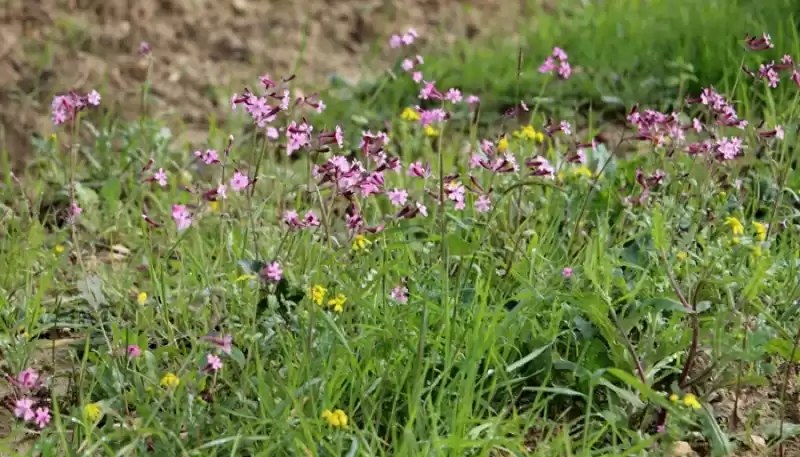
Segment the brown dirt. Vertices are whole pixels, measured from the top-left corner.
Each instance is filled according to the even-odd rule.
[[[298,82],[323,84],[332,72],[352,81],[363,75],[365,62],[377,70],[392,57],[386,45],[376,49],[376,43],[386,43],[390,35],[414,26],[422,36],[441,44],[465,37],[472,39],[487,35],[492,29],[507,32],[518,16],[520,2],[495,0],[304,0],[293,2],[282,0],[0,0],[0,115],[0,146],[5,146],[14,162],[30,154],[29,138],[32,133],[51,131],[47,110],[53,94],[75,89],[86,91],[98,87],[104,97],[103,105],[121,107],[122,113],[138,110],[138,92],[148,73],[147,61],[136,53],[142,40],[152,44],[154,61],[151,73],[153,103],[159,108],[176,112],[184,124],[205,126],[210,113],[218,117],[227,114],[229,92],[254,83],[259,75],[268,73],[276,77],[289,75],[298,61]]]

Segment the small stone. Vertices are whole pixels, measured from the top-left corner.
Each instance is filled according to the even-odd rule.
[[[750,445],[751,449],[756,450],[762,450],[767,448],[767,444],[765,439],[758,435],[750,435]]]
[[[678,441],[674,443],[672,454],[673,457],[684,457],[693,456],[694,452],[689,443],[684,441]]]

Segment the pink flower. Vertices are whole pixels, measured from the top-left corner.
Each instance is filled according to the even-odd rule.
[[[274,140],[279,138],[280,134],[278,129],[274,127],[271,126],[266,128],[266,136],[269,138]]]
[[[191,226],[192,222],[192,218],[190,214],[185,205],[172,205],[172,217],[176,223],[178,231],[184,230]]]
[[[445,99],[455,104],[461,102],[463,98],[462,94],[460,90],[454,88],[450,88],[446,94]]]
[[[272,262],[271,264],[264,266],[261,273],[263,277],[271,281],[276,282],[280,281],[282,279],[283,271],[279,263],[277,262]]]
[[[51,418],[49,408],[45,407],[36,408],[34,420],[41,430],[50,422]]]
[[[225,199],[227,198],[227,186],[223,184],[221,184],[216,188],[216,193],[220,198]]]
[[[217,151],[208,148],[205,152],[199,151],[195,151],[193,154],[206,164],[209,165],[216,163],[219,163],[219,159]]]
[[[140,356],[142,351],[141,350],[139,346],[134,344],[135,345],[129,345],[126,350],[127,355],[129,360],[131,360]]]
[[[412,80],[416,83],[420,83],[423,79],[423,73],[419,71],[412,73]]]
[[[67,215],[67,222],[70,224],[74,224],[77,220],[83,210],[77,203],[73,201],[70,206],[69,211]]]
[[[407,297],[408,290],[405,286],[399,285],[394,287],[390,294],[390,298],[396,302],[402,304],[406,304],[408,301],[408,295]]]
[[[414,176],[422,178],[425,178],[429,176],[429,172],[421,162],[417,161],[410,164],[407,171],[407,176]]]
[[[142,41],[139,46],[138,49],[139,54],[143,57],[149,55],[152,51],[151,45],[147,42],[146,41]]]
[[[320,227],[320,220],[312,210],[308,210],[304,216],[303,223],[305,227]]]
[[[215,372],[221,370],[223,365],[221,358],[219,356],[208,353],[207,356],[207,361],[206,370],[208,371]]]
[[[402,39],[403,44],[407,45],[411,45],[415,40],[418,36],[417,31],[413,28],[409,28],[406,34],[403,35],[401,41]]]
[[[248,176],[244,174],[237,170],[234,174],[229,183],[232,189],[237,192],[244,190],[250,183]]]
[[[403,41],[401,36],[395,34],[391,36],[390,41],[390,47],[394,49],[401,47],[403,45]]]
[[[571,278],[573,275],[573,269],[569,267],[565,267],[562,271],[562,276],[565,278]]]
[[[423,217],[427,217],[428,213],[427,211],[427,207],[423,204],[418,202],[416,203],[416,207],[420,214],[422,214]]]
[[[33,409],[34,401],[28,398],[22,398],[15,401],[14,416],[25,421],[31,421],[35,416]]]
[[[415,62],[413,60],[409,59],[404,59],[401,65],[402,69],[407,72],[412,70],[415,66]]]
[[[153,179],[157,181],[159,185],[163,187],[167,185],[167,175],[163,168],[159,168],[158,172],[157,172],[153,175]]]
[[[443,97],[441,93],[436,89],[435,85],[435,81],[424,81],[424,85],[419,94],[419,98],[423,100],[430,100],[428,99],[437,100],[441,100]]]
[[[472,105],[476,104],[480,102],[480,98],[478,96],[474,95],[469,95],[466,99],[466,103],[470,105]]]
[[[92,90],[87,96],[87,101],[90,105],[95,106],[99,106],[101,100],[101,96],[100,95],[96,90]]]
[[[40,383],[40,378],[37,372],[32,368],[27,368],[19,373],[17,377],[17,384],[23,388],[30,389],[38,387]]]
[[[486,195],[481,195],[475,202],[475,208],[478,213],[483,213],[488,212],[491,208],[491,199]]]
[[[571,134],[571,125],[566,121],[561,121],[560,124],[560,129],[564,134],[569,135]]]
[[[408,196],[407,190],[399,189],[396,189],[388,191],[387,195],[394,206],[399,207],[397,206],[402,206],[406,203]]]
[[[203,337],[203,339],[210,342],[219,348],[224,354],[230,355],[232,351],[232,335],[217,336],[219,335],[210,335]]]

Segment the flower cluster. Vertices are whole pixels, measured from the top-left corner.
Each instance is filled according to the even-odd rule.
[[[48,397],[45,393],[39,392],[43,385],[39,375],[33,368],[27,368],[19,373],[16,378],[9,378],[17,398],[14,402],[14,416],[26,422],[34,423],[38,428],[43,429],[51,420],[50,408],[47,404]]]
[[[101,100],[101,96],[96,90],[92,90],[91,92],[81,95],[74,91],[72,91],[64,95],[56,95],[51,104],[51,116],[53,124],[57,126],[74,120],[77,116],[79,112],[91,106],[99,106]]]
[[[572,69],[568,61],[568,57],[565,51],[558,47],[554,47],[552,55],[547,57],[544,62],[539,68],[539,73],[550,74],[556,73],[560,79],[568,79],[572,73]]]

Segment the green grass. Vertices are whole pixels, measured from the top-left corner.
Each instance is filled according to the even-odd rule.
[[[30,391],[4,383],[8,405],[25,396],[52,410],[52,421],[40,431],[33,423],[9,418],[12,431],[0,453],[28,455],[298,456],[621,456],[670,455],[674,441],[686,441],[716,457],[746,448],[751,434],[765,438],[772,449],[797,434],[800,424],[784,406],[798,400],[783,388],[787,360],[797,360],[798,236],[799,177],[794,164],[797,89],[787,77],[776,91],[744,81],[738,65],[800,51],[786,3],[752,4],[630,1],[592,7],[538,21],[522,51],[526,69],[517,80],[516,48],[504,42],[450,51],[466,53],[465,65],[446,55],[424,55],[442,90],[453,84],[483,97],[486,125],[500,127],[491,110],[523,98],[533,107],[532,124],[539,130],[545,112],[574,123],[598,122],[604,113],[575,109],[602,96],[618,97],[627,110],[632,103],[667,107],[712,81],[752,124],[742,131],[712,127],[718,136],[741,135],[746,145],[744,157],[728,162],[653,147],[624,159],[602,145],[589,153],[585,166],[565,162],[587,138],[558,135],[541,142],[511,138],[509,149],[524,171],[504,174],[469,168],[462,140],[482,138],[483,126],[458,123],[469,115],[459,107],[439,138],[427,138],[418,124],[398,119],[401,108],[415,103],[409,83],[386,83],[367,105],[325,96],[329,109],[319,116],[303,111],[317,132],[345,122],[350,149],[358,149],[359,117],[373,128],[391,120],[392,143],[386,149],[406,166],[415,159],[432,165],[427,180],[386,172],[384,189],[407,188],[410,203],[424,202],[430,214],[402,221],[386,196],[353,197],[368,227],[385,226],[376,233],[365,233],[364,250],[345,225],[346,199],[310,176],[312,163],[322,164],[331,154],[302,152],[297,162],[272,160],[285,153],[261,138],[212,127],[208,139],[226,164],[197,167],[190,152],[174,146],[158,117],[127,123],[87,109],[80,121],[34,141],[38,158],[19,179],[4,172],[0,213],[0,345],[3,371],[12,379],[28,367],[39,371],[44,389]],[[476,194],[466,191],[466,209],[436,203],[445,175],[453,173],[466,185],[471,175],[492,194],[492,209],[482,214],[475,209]],[[562,46],[585,72],[567,81],[545,81],[534,70],[554,45]],[[259,180],[213,207],[199,196],[231,178],[234,167]],[[323,220],[317,229],[289,231],[280,219],[286,209],[313,210]],[[745,54],[738,41],[746,33],[772,32],[775,52]],[[539,153],[556,166],[554,179],[527,176],[525,160]],[[636,170],[648,176],[662,169],[666,177],[640,206],[625,204],[643,193]],[[715,397],[740,398],[742,423],[729,423]],[[191,205],[192,227],[179,232],[171,216],[174,204]],[[693,66],[685,85],[667,83],[677,59]],[[64,224],[63,213],[73,198],[83,209],[75,225]],[[261,277],[262,266],[279,261],[284,275],[278,282]],[[348,416],[347,428],[328,424],[325,412],[340,409]],[[203,338],[213,334],[233,337],[230,354]],[[784,141],[757,138],[777,123],[786,128]],[[160,167],[170,175],[165,188],[146,180]],[[392,290],[403,284],[408,290],[407,304],[393,299]],[[220,356],[221,371],[207,371],[208,355]],[[319,304],[309,292],[314,285],[328,290]],[[72,128],[83,133],[76,147],[65,140]],[[706,113],[691,105],[683,122]],[[223,155],[229,133],[237,138],[228,157]],[[134,344],[143,352],[131,360],[125,351]],[[345,296],[340,313],[327,300]],[[375,165],[356,151],[367,169]]]
[[[725,91],[747,84],[740,69],[743,62],[751,67],[764,56],[743,56],[741,41],[748,33],[754,36],[768,29],[777,46],[770,58],[777,60],[785,53],[796,53],[800,46],[798,38],[798,3],[791,0],[764,2],[744,0],[698,1],[688,0],[654,1],[623,0],[619,1],[594,1],[583,7],[567,2],[553,14],[524,19],[514,30],[519,30],[520,46],[500,35],[490,43],[479,46],[464,42],[446,50],[436,60],[430,59],[423,67],[427,77],[443,87],[457,87],[466,93],[484,94],[482,119],[488,124],[495,124],[503,110],[522,99],[530,103],[537,99],[542,107],[560,117],[576,112],[584,115],[590,110],[596,115],[618,120],[621,111],[635,103],[660,109],[681,104],[682,97],[711,85]],[[347,112],[331,111],[335,119],[342,119],[354,111],[378,125],[398,114],[393,108],[417,104],[418,89],[408,78],[385,75],[342,90],[348,97]],[[556,89],[551,87],[543,93],[545,78],[536,71],[553,46],[564,47],[583,72]],[[403,75],[398,62],[391,74]],[[521,53],[522,63],[518,70],[518,57]]]

